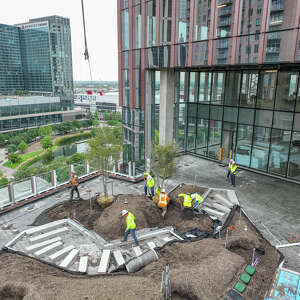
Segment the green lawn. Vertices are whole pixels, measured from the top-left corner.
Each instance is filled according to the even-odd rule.
[[[38,155],[44,151],[43,149],[40,150],[20,155],[20,160],[18,162],[14,163],[8,161],[3,165],[6,167],[13,169],[17,168],[19,165],[25,161]]]

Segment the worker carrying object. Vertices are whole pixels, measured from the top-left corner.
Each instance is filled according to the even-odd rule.
[[[80,199],[80,195],[78,189],[78,187],[79,183],[78,178],[75,171],[74,172],[73,170],[72,175],[69,181],[70,185],[71,185],[70,200],[71,201],[73,200],[73,196],[75,190],[76,191],[78,199]]]
[[[233,159],[230,159],[229,161],[227,173],[226,180],[230,181],[229,180],[229,176],[231,175],[231,170]]]
[[[196,191],[195,193],[191,195],[191,199],[193,200],[193,209],[198,209],[198,208],[203,201],[203,199]]]
[[[182,193],[183,194],[179,194],[178,197],[183,197],[184,201],[183,199],[183,205],[181,214],[181,218],[183,221],[184,217],[186,211],[191,211],[194,217],[194,211],[192,205],[192,199],[190,195]]]
[[[149,174],[151,173],[144,173],[144,178],[145,184],[144,189],[145,195],[146,197],[148,193],[148,189],[149,191],[150,197],[153,197],[154,195],[154,184],[155,186],[154,178]]]
[[[237,171],[237,166],[235,162],[235,161],[232,162],[231,171],[231,183],[234,187],[235,185],[235,178]]]
[[[126,219],[126,228],[124,236],[124,240],[122,241],[127,241],[128,235],[130,233],[134,240],[136,245],[138,246],[139,244],[135,233],[136,231],[135,217],[134,216],[131,212],[129,212],[126,210],[122,210],[121,214],[122,214],[123,218],[125,215]]]
[[[160,193],[159,194],[159,195],[154,196],[158,198],[157,205],[158,207],[162,208],[162,217],[164,217],[167,211],[167,207],[169,202],[169,198],[165,191],[165,189],[162,189]]]

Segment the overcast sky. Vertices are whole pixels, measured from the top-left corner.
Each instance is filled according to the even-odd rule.
[[[9,0],[3,1],[0,11],[0,23],[10,25],[27,22],[30,18],[45,17],[43,16],[57,15],[70,18],[71,26],[72,43],[73,69],[74,80],[90,80],[88,64],[84,59],[84,43],[82,19],[81,8],[81,0]],[[88,45],[92,70],[93,80],[118,80],[117,31],[117,0],[84,0],[87,31]]]

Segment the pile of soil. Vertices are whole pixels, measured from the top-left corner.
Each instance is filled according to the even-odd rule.
[[[94,222],[100,217],[104,209],[100,207],[96,201],[96,198],[92,198],[91,202],[86,200],[74,201],[67,201],[60,204],[54,206],[46,210],[39,215],[34,221],[32,225],[35,226],[39,226],[47,223],[66,218],[71,218],[75,219],[79,222],[86,228],[93,231],[94,226]]]
[[[121,211],[125,209],[133,213],[135,217],[137,228],[137,230],[140,229],[152,227],[158,227],[160,228],[168,226],[175,226],[182,233],[194,228],[198,228],[203,231],[212,232],[212,222],[207,216],[201,215],[193,218],[192,214],[186,214],[185,219],[182,221],[180,217],[181,213],[181,209],[172,202],[168,205],[168,210],[164,218],[161,215],[162,210],[147,197],[143,196],[129,195],[119,195],[114,203],[109,207],[104,210],[101,216],[94,224],[94,231],[107,240],[119,238],[124,234],[125,226],[125,220],[121,215]]]
[[[160,292],[161,273],[165,268],[166,264],[170,264],[172,295],[172,299],[179,300],[189,299],[204,300],[224,299],[226,292],[236,284],[245,267],[252,262],[252,248],[261,248],[265,249],[265,254],[255,253],[258,260],[257,270],[253,276],[244,293],[245,299],[263,300],[272,282],[280,257],[279,253],[263,239],[245,217],[239,218],[238,211],[234,216],[231,223],[233,230],[228,233],[227,248],[224,247],[225,233],[222,234],[221,239],[206,239],[192,243],[179,243],[167,245],[158,251],[159,260],[147,266],[133,275],[91,278],[71,275],[63,272],[55,268],[21,256],[10,254],[0,254],[0,284],[12,280],[17,284],[21,284],[26,273],[26,279],[39,293],[42,299],[126,299],[162,299]],[[123,235],[125,227],[124,220],[120,214],[122,209],[126,209],[134,213],[138,229],[149,227],[163,227],[172,225],[182,232],[195,228],[205,231],[211,231],[211,222],[209,218],[201,215],[197,217],[186,216],[184,221],[180,220],[180,209],[174,202],[170,203],[164,220],[161,215],[161,211],[150,199],[143,196],[129,195],[119,195],[111,206],[103,209],[94,204],[94,210],[89,210],[89,201],[64,203],[46,211],[33,222],[37,225],[70,216],[76,208],[76,219],[86,227],[95,231],[107,240],[119,238]],[[194,187],[188,186],[181,186],[171,193],[172,200],[180,193],[191,193],[196,191]],[[203,193],[204,189],[197,191]]]
[[[13,282],[5,282],[5,283],[0,289],[0,299],[7,300],[37,300],[41,299],[40,295],[31,285],[22,283],[23,284],[16,284]]]

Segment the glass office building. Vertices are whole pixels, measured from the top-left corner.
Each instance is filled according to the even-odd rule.
[[[146,168],[154,139],[158,137],[161,144],[166,144],[175,141],[183,152],[210,159],[228,161],[229,157],[233,157],[241,167],[300,182],[300,12],[300,1],[286,0],[155,0],[148,1],[129,0],[119,0],[118,5],[119,47],[119,70],[120,104],[123,108],[124,161],[127,171],[132,174]]]
[[[20,45],[19,32],[17,27],[1,24],[0,25],[0,93],[6,93],[11,92],[15,90],[24,90],[23,72],[21,56],[20,49]]]
[[[63,101],[67,102],[69,106],[72,106],[73,96],[73,80],[72,59],[70,23],[69,19],[57,16],[46,17],[28,20],[30,22],[12,26],[0,24],[0,60],[1,64],[0,73],[0,94],[9,94],[13,91],[21,91],[25,90],[31,93],[52,95],[53,96],[60,96]]]

